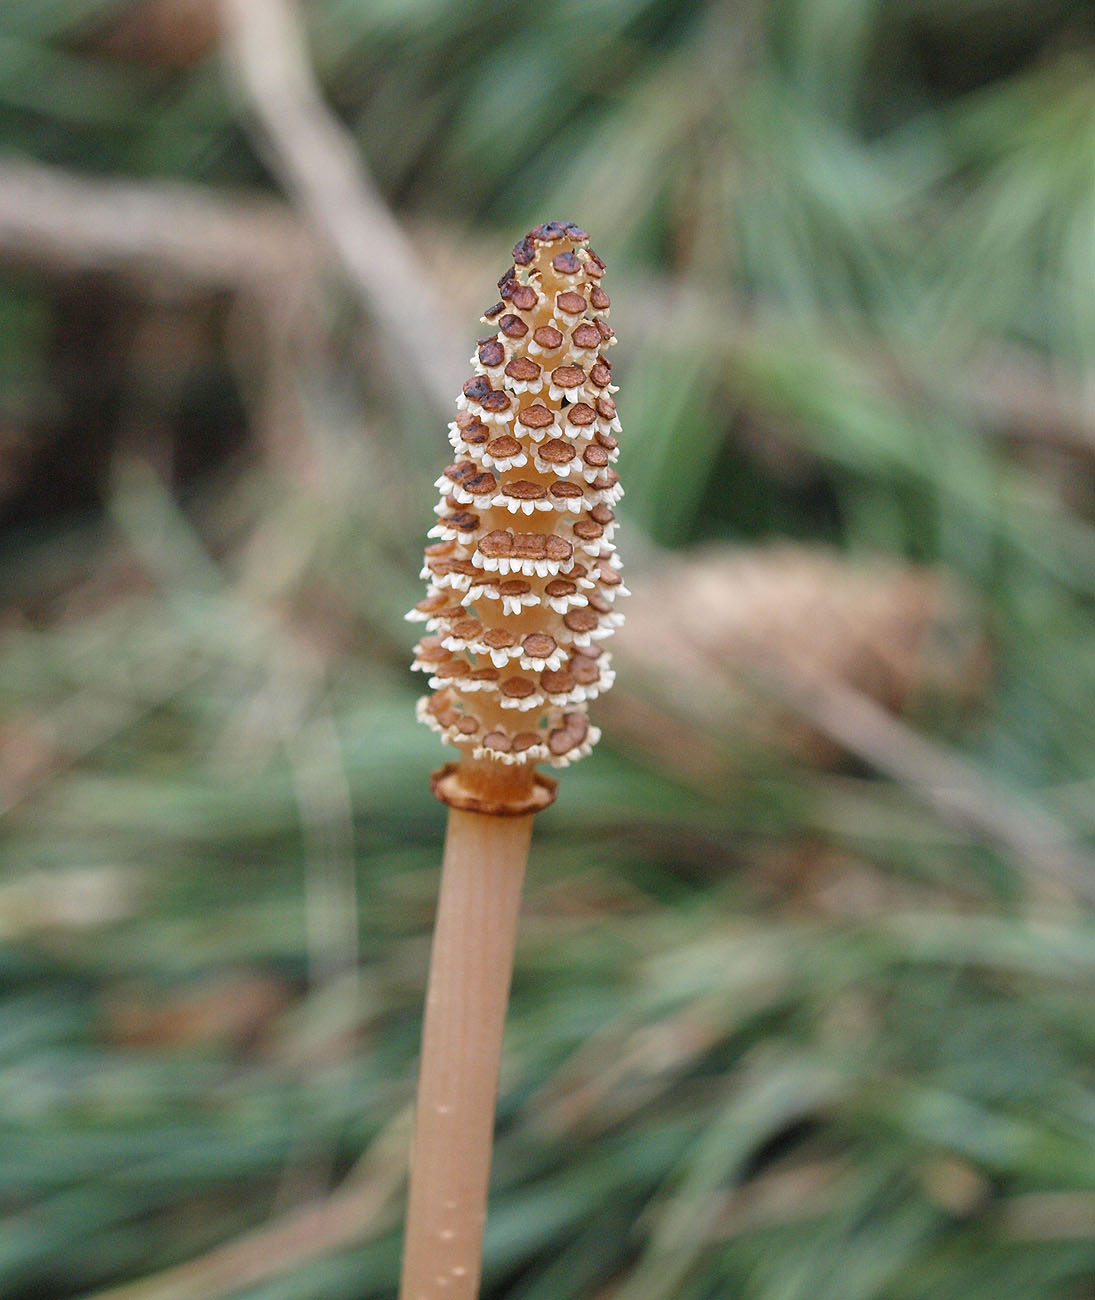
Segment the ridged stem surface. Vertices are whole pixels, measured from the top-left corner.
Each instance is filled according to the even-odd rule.
[[[503,1029],[512,968],[518,915],[533,816],[504,817],[451,809],[449,819],[428,984],[400,1300],[475,1300],[478,1292]]]

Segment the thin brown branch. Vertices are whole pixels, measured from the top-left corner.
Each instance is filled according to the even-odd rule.
[[[180,655],[170,671],[163,674],[157,688],[145,695],[121,697],[116,693],[97,691],[93,688],[77,689],[53,707],[22,719],[9,720],[0,730],[0,818],[39,793],[63,773],[77,766],[197,683],[205,667],[187,661]],[[26,756],[28,752],[40,759],[27,767]],[[9,762],[9,749],[18,757],[19,762]]]
[[[52,271],[101,271],[143,274],[212,288],[263,290],[316,266],[318,260],[314,241],[284,205],[240,196],[212,197],[207,189],[180,183],[85,179],[59,169],[10,158],[0,159],[0,257],[41,265]]]
[[[314,476],[313,455],[305,432],[295,376],[302,360],[318,356],[321,325],[316,292],[326,254],[308,229],[280,202],[214,192],[206,188],[178,183],[121,181],[83,178],[56,168],[10,159],[0,159],[0,260],[30,265],[55,275],[96,272],[130,277],[155,295],[227,292],[236,303],[234,343],[244,386],[253,393],[256,431],[270,458],[298,482]]]
[[[291,0],[221,0],[227,49],[239,78],[239,87],[267,147],[272,166],[291,195],[331,245],[366,314],[375,321],[394,357],[445,411],[463,378],[463,369],[446,338],[444,306],[421,269],[412,244],[387,207],[365,165],[355,138],[328,110],[312,70],[301,20]]]
[[[95,1294],[90,1300],[219,1300],[283,1275],[310,1262],[376,1237],[396,1221],[395,1201],[405,1181],[406,1151],[410,1122],[409,1111],[398,1116],[380,1133],[359,1164],[339,1189],[321,1201],[286,1213],[265,1225],[192,1260],[149,1277]]]
[[[1012,860],[1024,874],[1044,876],[1088,901],[1095,901],[1095,860],[1080,846],[1070,828],[1026,795],[998,790],[961,755],[922,734],[853,687],[773,659],[770,653],[756,672],[778,698],[851,753],[907,789],[949,823],[959,825]]]
[[[136,182],[84,178],[57,168],[9,157],[0,159],[0,259],[40,265],[53,272],[102,271],[143,275],[192,286],[245,291],[270,299],[286,278],[317,276],[324,259],[313,235],[284,204],[251,196],[216,194],[206,188],[179,182]],[[1052,375],[1044,362],[1014,347],[1006,353],[988,351],[958,378],[954,395],[986,434],[1051,445],[1088,455],[1095,453],[1095,417],[1082,400]],[[357,246],[356,260],[373,262],[367,280],[380,268],[389,283],[369,290],[357,275],[358,292],[370,308],[376,294],[396,312],[401,303],[429,301],[428,275],[420,269],[429,251],[431,231],[424,228],[414,250],[383,205],[365,204],[368,219],[336,213],[342,242]],[[730,365],[740,349],[762,346],[761,332],[747,321],[740,304],[700,288],[675,289],[663,280],[625,282],[616,294],[633,324],[633,338],[652,337],[669,297],[676,301],[683,341],[710,346],[710,333],[688,336],[689,322],[724,321],[719,343]],[[840,354],[888,392],[919,385],[868,342],[849,340]],[[373,217],[395,230],[403,272],[386,266]],[[375,192],[356,155],[349,164],[363,181],[367,197]],[[488,273],[491,259],[485,244],[470,255]],[[483,281],[478,267],[470,274],[465,261],[458,278],[474,285]],[[423,359],[425,351],[417,325],[410,355]],[[462,376],[462,372],[443,388],[446,407]],[[262,4],[241,4],[251,25]],[[456,279],[457,267],[441,267],[448,278]]]

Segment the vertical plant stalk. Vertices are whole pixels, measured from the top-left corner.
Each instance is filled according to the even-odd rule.
[[[402,1295],[408,1300],[439,1296],[475,1297],[478,1290],[503,1027],[512,968],[520,898],[533,821],[532,814],[510,817],[456,810],[450,813],[428,986],[403,1267]]]
[[[587,703],[612,684],[610,658],[600,643],[622,622],[613,605],[624,589],[613,544],[614,506],[622,494],[615,469],[618,423],[606,350],[616,340],[606,320],[610,300],[600,283],[605,267],[578,226],[554,222],[535,228],[513,249],[514,264],[499,281],[500,300],[482,318],[495,332],[479,341],[449,434],[457,458],[436,483],[442,494],[423,569],[429,592],[407,617],[427,624],[412,667],[428,674],[433,693],[419,702],[419,717],[461,751],[461,758],[435,774],[432,789],[450,810],[427,997],[401,1289],[401,1300],[474,1300],[478,1292],[502,1036],[533,814],[554,800],[556,783],[535,770],[540,761],[562,768],[589,752],[599,735],[586,718]]]

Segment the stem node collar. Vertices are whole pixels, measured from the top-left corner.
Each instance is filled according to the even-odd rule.
[[[497,765],[492,764],[491,781],[476,782],[474,768],[469,772],[469,764],[453,762],[445,765],[431,776],[431,787],[436,797],[451,808],[495,816],[522,816],[540,811],[554,802],[557,791],[557,781],[542,774],[526,769],[520,771],[521,776],[531,778],[514,784],[512,790],[499,789]]]

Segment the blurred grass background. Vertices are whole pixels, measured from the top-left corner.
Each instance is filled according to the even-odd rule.
[[[606,737],[539,820],[507,1039],[484,1295],[502,1300],[1078,1300],[1095,1295],[1095,1124],[1091,841],[1095,817],[1095,12],[1086,0],[563,0],[536,8],[481,0],[85,0],[7,0],[0,21],[0,500],[3,511],[0,790],[5,826],[0,904],[0,1294],[11,1300],[110,1295],[115,1300],[351,1300],[393,1295],[419,1017],[443,820],[426,781],[442,752],[414,718],[407,626],[455,387],[513,240],[542,219],[578,220],[608,263],[624,431],[622,548],[633,593],[614,694],[593,707]]]

